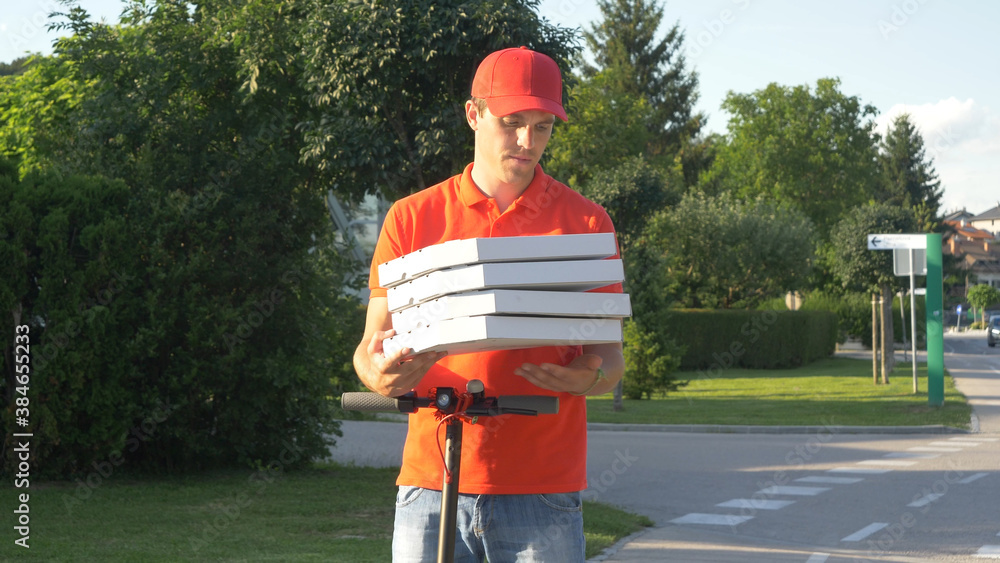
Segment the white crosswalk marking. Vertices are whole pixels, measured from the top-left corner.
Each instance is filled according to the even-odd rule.
[[[927,505],[934,501],[943,496],[943,494],[934,493],[930,493],[922,497],[907,505],[909,507],[922,507]]]
[[[979,549],[975,555],[975,557],[979,558],[992,559],[1000,559],[1000,545],[984,545]]]
[[[796,482],[832,484],[852,484],[863,481],[863,478],[842,477],[828,476],[808,476],[801,478],[795,479]]]
[[[846,542],[855,542],[863,540],[872,534],[888,526],[888,523],[875,522],[848,536],[844,537],[841,541]]]
[[[878,459],[874,460],[867,460],[859,462],[859,465],[887,465],[903,467],[914,465],[918,462],[915,461],[890,459]]]
[[[968,484],[975,481],[988,475],[988,473],[980,472],[982,473],[977,473],[958,481],[959,484]]]
[[[825,563],[831,554],[825,553],[814,553],[807,559],[805,563]]]
[[[896,452],[895,452],[884,455],[885,458],[894,458],[917,459],[932,459],[940,456],[939,454],[925,453]]]
[[[767,496],[782,495],[814,496],[831,489],[823,487],[778,486],[771,486],[760,490],[756,493]]]
[[[789,500],[750,499],[739,498],[741,499],[733,499],[716,505],[717,507],[765,510],[778,510],[796,502]]]
[[[966,447],[979,446],[982,442],[976,442],[968,441],[970,442],[948,441],[937,441],[933,442],[930,442],[929,445],[934,446],[943,446],[941,447],[957,446]]]
[[[671,523],[680,524],[694,524],[717,525],[723,525],[734,526],[752,519],[752,516],[744,516],[721,514],[693,513],[688,514],[670,521]]]

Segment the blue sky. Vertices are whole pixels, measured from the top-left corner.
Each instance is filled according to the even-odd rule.
[[[666,0],[664,28],[676,22],[685,31],[686,63],[698,73],[700,97],[697,108],[709,115],[708,130],[725,133],[727,117],[719,107],[728,91],[748,93],[774,82],[784,85],[814,84],[821,77],[840,77],[842,91],[878,108],[880,129],[897,114],[908,111],[921,131],[944,188],[943,208],[947,211],[963,208],[977,214],[999,204],[1000,196],[1000,36],[995,27],[1000,18],[1000,3],[983,0],[844,0]],[[0,60],[8,62],[26,51],[50,52],[53,36],[44,30],[46,14],[62,9],[55,0],[22,0],[8,3],[0,17]],[[538,12],[549,20],[562,26],[588,28],[601,16],[594,0],[542,0]],[[118,0],[80,0],[80,5],[96,17],[115,22],[123,4]]]

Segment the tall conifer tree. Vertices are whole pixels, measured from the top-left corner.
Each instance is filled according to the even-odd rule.
[[[682,50],[684,35],[677,22],[660,38],[659,33],[665,6],[655,0],[597,0],[603,19],[584,32],[584,38],[596,64],[583,66],[584,74],[589,77],[607,69],[618,69],[614,74],[621,82],[616,86],[626,93],[646,98],[655,113],[649,125],[654,138],[649,145],[651,154],[672,156],[685,142],[699,133],[704,116],[693,112],[697,96],[698,77],[696,73],[687,69]]]

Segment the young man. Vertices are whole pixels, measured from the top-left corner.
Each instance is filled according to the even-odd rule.
[[[423,397],[432,387],[449,386],[464,390],[468,379],[481,379],[489,395],[549,394],[560,398],[560,414],[534,417],[504,416],[465,427],[462,451],[456,561],[503,563],[510,561],[584,561],[581,491],[586,488],[586,396],[610,392],[625,371],[621,344],[549,347],[463,354],[425,353],[406,358],[410,349],[386,356],[381,342],[394,334],[384,289],[379,286],[377,265],[427,246],[449,240],[488,237],[615,232],[606,211],[544,173],[538,163],[549,140],[556,116],[565,121],[560,70],[551,58],[523,47],[498,51],[486,56],[477,71],[464,114],[475,135],[475,159],[461,174],[395,203],[388,213],[373,258],[370,281],[371,294],[364,336],[355,353],[354,364],[361,381],[371,390],[392,398],[413,390]],[[399,477],[392,559],[397,562],[434,561],[437,545],[443,462],[438,447],[438,424],[429,408],[409,416],[409,428]],[[620,283],[596,291],[622,292]]]

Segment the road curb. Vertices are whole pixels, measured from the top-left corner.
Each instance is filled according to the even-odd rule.
[[[655,424],[588,423],[588,431],[618,431],[651,432],[754,434],[816,434],[820,433],[835,434],[969,434],[967,430],[941,425],[899,426],[845,426],[827,425],[805,426],[770,426],[691,424],[685,425]]]

